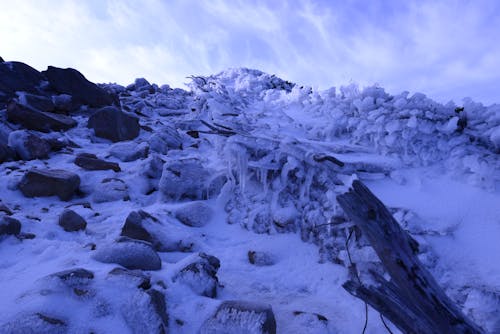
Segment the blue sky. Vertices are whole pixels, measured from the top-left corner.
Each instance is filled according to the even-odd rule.
[[[469,96],[486,104],[500,102],[500,1],[375,1],[304,1],[140,0],[87,0],[32,0],[16,1],[0,0],[0,55],[6,60],[23,61],[41,70],[50,65],[77,68],[92,81],[129,84],[138,76],[160,84],[167,83],[175,87],[183,87],[186,77],[193,74],[213,74],[230,67],[250,67],[276,74],[286,79],[319,88],[327,88],[356,82],[363,86],[377,83],[392,93],[421,91],[443,103],[453,98],[458,104],[463,97]]]

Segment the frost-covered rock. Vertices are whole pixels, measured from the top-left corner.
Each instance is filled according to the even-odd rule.
[[[197,294],[208,297],[215,298],[217,294],[218,279],[217,272],[220,266],[220,261],[216,257],[203,253],[194,254],[183,261],[187,262],[192,262],[180,270],[173,278],[174,282],[180,282],[190,287]]]
[[[196,159],[186,159],[188,160],[171,161],[164,163],[162,175],[159,184],[159,190],[167,197],[176,200],[184,198],[195,199],[202,199],[208,184],[210,177],[209,170],[205,169],[200,161]]]
[[[125,200],[129,198],[129,192],[127,184],[123,180],[116,178],[104,178],[101,182],[97,184],[93,192],[92,196],[93,202],[98,203],[111,202],[121,200]]]
[[[66,209],[60,214],[58,224],[67,232],[73,232],[83,230],[85,230],[87,223],[84,218],[72,210],[68,209]]]
[[[147,333],[156,334],[166,334],[168,331],[168,317],[166,303],[164,293],[156,289],[150,289],[145,292],[137,291],[132,297],[130,301],[122,306],[121,312],[132,333],[135,334]]]
[[[89,118],[88,123],[88,127],[93,129],[96,136],[110,140],[114,142],[129,140],[136,138],[139,134],[140,130],[139,121],[136,117],[130,115],[123,112],[119,109],[115,107],[104,107],[92,114]]]
[[[213,209],[209,205],[204,202],[198,201],[194,202],[188,203],[175,210],[175,216],[179,221],[185,225],[192,227],[202,227],[206,225],[212,218],[214,214]]]
[[[79,153],[75,159],[74,163],[78,166],[84,169],[89,170],[112,170],[116,172],[120,172],[121,170],[120,166],[116,163],[99,159],[96,155],[88,153]]]
[[[50,169],[32,169],[25,173],[18,186],[25,197],[41,197],[57,195],[61,200],[66,201],[70,199],[78,188],[80,184],[80,179],[78,175],[64,170]]]
[[[260,334],[276,334],[276,321],[271,306],[266,304],[244,301],[224,301],[218,308],[214,315],[205,322],[200,330],[201,334],[226,334],[237,333]]]
[[[124,162],[128,162],[146,158],[149,152],[149,145],[145,142],[140,143],[138,144],[134,142],[126,142],[124,143],[118,143],[113,145],[110,150],[110,154],[120,160]]]
[[[183,142],[181,137],[175,128],[169,126],[165,126],[156,131],[149,139],[149,144],[152,151],[163,154],[167,154],[169,150],[173,149],[177,150],[182,148],[182,144]]]
[[[9,134],[9,146],[14,149],[18,156],[23,160],[44,159],[48,158],[48,155],[51,150],[51,145],[47,141],[32,133],[28,131],[24,130],[17,130],[19,131],[14,131]]]
[[[131,283],[135,286],[140,289],[146,290],[151,288],[151,277],[146,273],[140,270],[130,270],[118,267],[111,270],[108,274],[108,279],[112,280],[117,279],[123,279]]]
[[[161,259],[149,243],[124,237],[121,237],[115,242],[98,248],[93,256],[95,260],[105,263],[116,263],[128,269],[155,270],[161,269]]]
[[[147,229],[143,227],[143,221],[145,217],[138,212],[132,211],[127,217],[125,222],[122,228],[120,235],[134,239],[141,240],[152,243],[153,239],[151,235],[147,230]]]

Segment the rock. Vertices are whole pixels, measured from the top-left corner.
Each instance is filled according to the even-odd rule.
[[[73,232],[83,230],[85,230],[87,223],[83,217],[82,217],[72,210],[68,209],[65,209],[60,216],[58,224],[67,232]]]
[[[151,150],[161,154],[167,154],[169,150],[174,149],[182,149],[182,139],[175,128],[169,126],[163,127],[149,137],[149,145]]]
[[[17,219],[10,217],[6,215],[0,215],[0,237],[6,235],[19,235],[21,230],[21,223]]]
[[[61,94],[69,94],[75,102],[94,107],[100,107],[110,105],[116,102],[116,98],[95,84],[87,80],[81,73],[74,69],[70,68],[65,69],[49,66],[46,71],[42,72],[48,80],[51,87],[57,92]]]
[[[204,202],[192,202],[183,206],[175,211],[175,215],[178,220],[185,225],[192,227],[203,227],[212,219],[213,215],[213,209]]]
[[[13,150],[6,144],[2,142],[0,142],[0,164],[4,162],[11,161],[15,159],[16,158],[16,154],[14,150]]]
[[[112,146],[110,150],[110,154],[115,157],[124,162],[128,162],[137,160],[147,158],[149,150],[149,146],[147,143],[143,142],[139,144],[132,142],[128,142],[124,143],[118,143]]]
[[[147,290],[151,288],[151,281],[150,276],[146,275],[146,274],[139,270],[130,270],[119,267],[112,269],[108,274],[108,277],[123,277],[129,280],[133,281],[137,288],[144,289],[142,290]]]
[[[132,299],[121,309],[122,315],[130,329],[132,334],[140,334],[144,333],[157,334],[166,334],[168,331],[168,317],[164,293],[156,289],[152,289],[145,292],[141,292],[134,295]]]
[[[88,127],[94,129],[94,132],[97,137],[108,139],[115,142],[134,139],[139,135],[140,127],[138,118],[127,114],[115,107],[105,107],[100,109],[89,117]]]
[[[237,333],[276,334],[276,322],[271,305],[245,301],[223,301],[216,312],[212,317],[205,321],[200,330],[200,334],[224,334]]]
[[[116,172],[120,172],[121,170],[120,166],[116,163],[103,160],[99,159],[96,155],[87,153],[82,153],[77,155],[74,162],[76,165],[84,169],[93,171],[98,170],[112,170]]]
[[[258,266],[269,266],[275,264],[275,262],[274,257],[270,254],[265,252],[253,251],[248,251],[248,259],[250,263],[255,265]]]
[[[56,277],[64,281],[71,281],[90,280],[94,278],[94,274],[93,272],[83,268],[76,268],[72,269],[66,270],[49,275],[52,277]]]
[[[188,286],[196,293],[200,295],[212,298],[215,298],[217,294],[218,279],[217,272],[220,266],[220,261],[216,257],[199,252],[201,253],[195,254],[185,261],[193,262],[181,269],[178,274],[174,276],[173,280],[178,281]]]
[[[143,218],[138,212],[133,211],[127,216],[125,223],[122,228],[121,234],[119,235],[128,237],[134,239],[146,241],[152,244],[153,239],[149,232],[142,226],[142,222]]]
[[[68,333],[68,330],[66,322],[53,316],[49,316],[43,313],[38,312],[33,314],[25,314],[21,313],[12,320],[0,326],[0,332],[4,334],[64,334]]]
[[[116,263],[128,269],[155,270],[161,269],[161,259],[149,243],[124,237],[122,237],[114,243],[102,247],[98,247],[94,256],[94,259],[100,262],[107,263]]]
[[[92,196],[94,202],[96,203],[113,202],[111,201],[125,200],[129,198],[128,187],[126,183],[122,180],[117,178],[105,178],[95,187],[94,192]]]
[[[14,131],[9,134],[9,145],[17,154],[22,160],[44,159],[48,158],[48,155],[51,150],[51,145],[47,141],[28,131],[24,130],[17,130],[19,131]]]
[[[46,96],[31,94],[24,92],[17,92],[18,98],[19,103],[27,107],[41,111],[46,112],[55,112],[55,106],[52,100]]]
[[[203,198],[204,189],[206,189],[209,181],[210,175],[209,171],[204,168],[200,161],[193,159],[186,160],[177,160],[165,163],[163,167],[162,176],[159,183],[159,190],[167,197],[176,200],[186,198],[195,200]]]
[[[127,86],[126,89],[130,91],[147,91],[151,93],[154,93],[155,90],[151,84],[144,78],[137,78],[134,83]]]
[[[44,80],[44,78],[42,74],[33,68],[21,62],[0,62],[0,103],[4,103],[15,96],[15,91],[25,91],[33,93],[38,93],[40,82]]]
[[[56,95],[52,96],[52,100],[54,105],[55,110],[53,111],[56,113],[61,113],[68,114],[79,109],[82,105],[78,103],[73,101],[72,96],[67,94],[59,94],[61,95]]]
[[[154,154],[147,162],[144,167],[143,169],[144,173],[144,175],[150,179],[159,179],[161,178],[164,162],[158,155]]]
[[[9,216],[13,214],[12,210],[5,204],[1,202],[1,199],[0,202],[0,212],[2,212]]]
[[[78,188],[80,184],[80,179],[78,175],[64,170],[51,169],[30,169],[23,177],[18,186],[25,197],[41,197],[57,195],[61,200],[66,201],[70,199]]]
[[[44,132],[59,131],[65,131],[76,126],[77,122],[70,117],[63,115],[45,112],[44,112],[24,106],[14,101],[12,101],[7,108],[7,118],[9,122],[21,125],[27,129]]]

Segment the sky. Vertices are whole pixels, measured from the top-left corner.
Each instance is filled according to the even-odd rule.
[[[188,76],[215,74],[227,68],[240,67],[255,68],[297,83],[321,89],[356,83],[362,87],[378,84],[394,95],[403,91],[422,92],[443,103],[453,99],[458,105],[465,96],[485,104],[500,103],[500,1],[492,0],[455,1],[367,0],[294,1],[184,0],[0,0],[0,57],[24,62],[42,71],[49,65],[76,68],[93,82],[116,82],[125,86],[138,77],[144,77],[151,82],[183,88]]]

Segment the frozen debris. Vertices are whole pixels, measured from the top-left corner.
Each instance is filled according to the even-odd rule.
[[[201,334],[226,334],[237,333],[260,334],[275,334],[277,330],[274,314],[270,305],[245,301],[224,301],[218,308],[215,314],[205,322],[200,330]]]
[[[113,243],[98,247],[93,257],[97,261],[105,263],[116,263],[128,269],[155,270],[161,269],[161,260],[153,248],[149,243],[124,237],[122,237]]]
[[[59,218],[58,224],[67,232],[73,232],[83,230],[85,230],[87,223],[83,217],[82,217],[72,210],[68,209],[65,209],[61,214]]]
[[[204,167],[202,163],[197,159],[185,159],[187,160],[169,161],[163,165],[163,170],[159,185],[159,189],[166,197],[174,200],[185,199],[190,199],[194,200],[203,199],[206,187],[210,178],[210,171]]]
[[[73,195],[80,185],[80,179],[78,175],[64,170],[54,169],[32,169],[26,172],[18,185],[18,187],[25,197],[41,197],[57,195],[62,201],[68,201]]]

